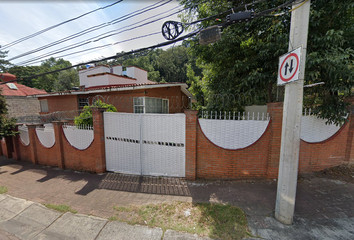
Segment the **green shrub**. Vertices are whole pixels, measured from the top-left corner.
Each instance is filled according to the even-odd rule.
[[[93,105],[89,106],[85,106],[82,113],[77,117],[76,116],[74,121],[76,126],[83,125],[88,125],[92,126],[93,125],[92,108],[95,107],[104,108],[108,109],[105,111],[110,112],[117,112],[117,110],[113,105],[105,103],[100,100],[97,100]]]

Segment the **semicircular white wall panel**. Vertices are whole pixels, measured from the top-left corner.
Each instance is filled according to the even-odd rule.
[[[239,120],[235,121],[231,120],[221,120],[203,119],[199,119],[199,123],[202,130],[205,136],[213,143],[218,146],[222,148],[231,150],[240,149],[247,147],[251,145],[257,141],[263,134],[267,128],[269,120],[265,121],[247,120]]]
[[[20,139],[23,145],[28,146],[30,142],[29,138],[28,127],[25,125],[21,125],[23,126],[19,126],[18,128]]]
[[[302,116],[301,123],[301,139],[307,142],[312,143],[321,142],[326,140],[333,136],[340,128],[340,126],[337,126],[333,124],[326,124],[327,119],[321,119],[316,117],[316,116],[311,115],[309,116]]]
[[[92,129],[80,129],[74,126],[67,125],[63,125],[63,130],[66,138],[70,144],[72,146],[80,150],[84,150],[88,148],[90,146],[94,139],[94,133]]]
[[[55,143],[55,136],[54,129],[52,124],[44,124],[44,128],[36,128],[36,133],[38,138],[40,142],[44,147],[49,148],[53,147]]]

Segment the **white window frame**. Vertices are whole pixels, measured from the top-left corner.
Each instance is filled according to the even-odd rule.
[[[148,97],[134,97],[133,100],[133,107],[134,113],[140,113],[144,114],[148,113],[167,114],[169,113],[169,99],[160,98]],[[155,111],[153,111],[157,109],[150,110],[149,107],[146,106],[148,101],[147,102],[148,98],[150,100],[154,99],[156,102],[157,98],[158,100],[162,100],[161,105],[161,112]],[[135,99],[142,99],[142,104],[136,104],[137,100]],[[136,107],[138,107],[142,108],[142,111],[137,111]],[[156,107],[156,104],[155,105]]]

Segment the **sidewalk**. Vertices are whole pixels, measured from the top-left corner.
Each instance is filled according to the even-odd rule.
[[[62,170],[33,165],[25,162],[10,160],[0,156],[0,184],[9,188],[8,194],[0,195],[0,239],[17,239],[13,236],[22,239],[69,239],[77,234],[80,239],[144,239],[161,239],[163,230],[156,228],[148,228],[144,226],[133,226],[118,222],[108,222],[106,219],[114,215],[113,206],[143,205],[155,203],[179,201],[192,202],[210,202],[229,203],[242,208],[247,215],[249,225],[254,235],[266,239],[354,239],[354,184],[318,178],[310,178],[298,184],[294,224],[290,226],[283,225],[276,221],[273,216],[276,192],[276,182],[262,181],[258,182],[244,181],[203,181],[189,182],[176,178],[141,177],[109,173],[98,175]],[[43,207],[42,203],[61,204],[67,204],[80,213],[75,215],[70,213],[62,214]],[[193,235],[180,233],[168,230],[164,234],[163,239],[200,239]],[[93,232],[86,236],[82,234],[90,232],[79,227],[89,227]],[[2,231],[10,233],[9,237],[1,235]],[[27,227],[26,223],[33,223],[32,227]],[[25,229],[32,229],[29,233]],[[42,217],[33,218],[37,215]]]

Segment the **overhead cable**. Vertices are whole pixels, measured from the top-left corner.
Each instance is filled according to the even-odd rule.
[[[25,77],[21,77],[16,79],[5,82],[0,82],[0,86],[7,83],[25,80],[25,79],[29,79],[39,77],[45,75],[50,74],[61,71],[66,70],[84,65],[91,64],[113,59],[132,54],[151,49],[167,46],[191,37],[194,36],[199,33],[200,30],[198,29],[184,36],[171,41],[164,42],[162,43],[147,47],[138,49],[137,50],[133,50],[129,52],[118,54],[108,57],[97,60],[94,60],[77,64],[72,66],[59,69],[35,75]]]
[[[138,10],[115,19],[109,22],[104,23],[91,27],[79,32],[63,38],[59,40],[55,41],[51,43],[35,49],[31,50],[19,55],[13,57],[9,59],[7,59],[7,61],[11,61],[24,56],[37,52],[56,45],[67,41],[78,37],[86,34],[90,32],[95,31],[108,26],[121,22],[133,17],[155,9],[164,5],[172,1],[173,0],[169,0],[165,2],[163,0]],[[157,6],[154,6],[158,4],[161,4]],[[160,3],[163,2],[165,3]]]
[[[137,29],[153,23],[162,19],[169,17],[178,13],[184,10],[184,9],[180,10],[179,10],[167,15],[150,21],[139,25],[134,27],[130,27],[138,24],[146,21],[147,20],[151,19],[151,17],[144,19],[140,21],[120,28],[115,30],[110,31],[106,33],[102,34],[96,36],[80,42],[52,51],[22,62],[14,64],[17,65],[26,65],[33,62],[46,57],[69,50],[80,47],[82,46],[90,43],[99,41],[105,38],[120,34],[125,32]],[[165,12],[158,14],[154,16],[156,17],[165,13],[167,12]],[[177,8],[175,7],[167,11],[168,12]],[[107,36],[108,33],[112,33],[108,35]]]
[[[84,50],[78,51],[71,53],[55,57],[56,58],[62,58],[68,56],[73,55],[84,52],[91,51],[97,49],[102,49],[122,43],[138,39],[148,37],[154,35],[160,34],[160,32],[155,32],[145,35],[136,37],[113,43],[103,45],[90,48]],[[31,62],[31,64],[40,63],[44,60],[41,60],[36,62]],[[85,54],[84,54],[80,56],[87,55]]]
[[[79,16],[54,25],[27,36],[14,41],[10,43],[6,44],[1,47],[0,47],[1,49],[5,49],[15,45],[19,43],[34,37],[39,35],[52,29],[53,29],[62,25],[78,19],[85,16],[95,12],[99,10],[104,10],[102,9],[108,8],[117,4],[123,1],[124,0],[120,0],[111,4],[104,6],[83,14]]]

